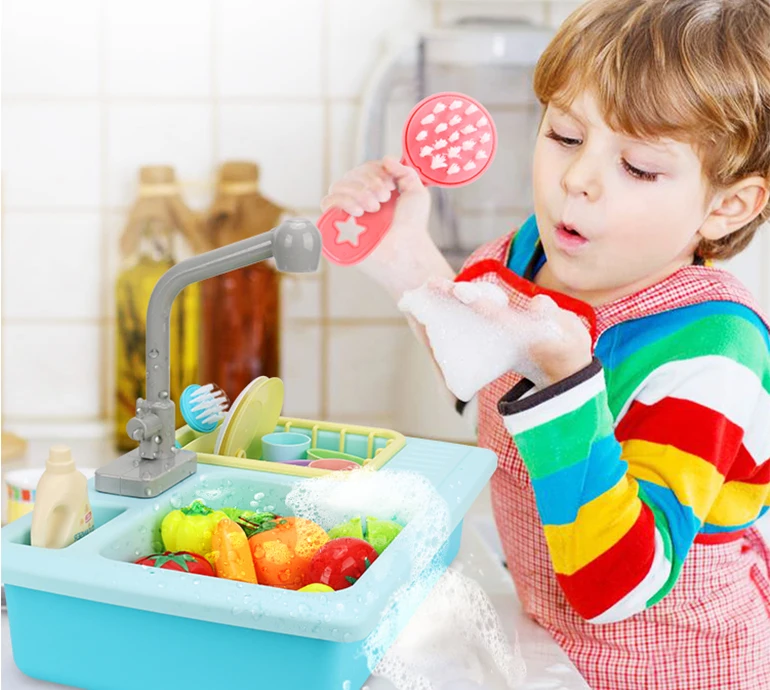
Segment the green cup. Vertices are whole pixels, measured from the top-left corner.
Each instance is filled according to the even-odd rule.
[[[360,457],[333,450],[315,448],[307,450],[307,457],[314,460],[337,459],[346,460],[357,463],[359,465],[363,465],[364,460]]]
[[[276,462],[284,462],[303,459],[310,446],[310,437],[304,434],[295,432],[276,432],[262,436],[262,455],[264,460]]]

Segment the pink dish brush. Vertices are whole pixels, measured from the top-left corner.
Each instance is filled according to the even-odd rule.
[[[417,104],[408,117],[403,133],[403,152],[402,163],[415,169],[425,185],[452,187],[468,184],[476,179],[489,167],[497,148],[497,135],[491,116],[481,104],[466,95],[452,92],[433,94]],[[341,265],[353,265],[362,261],[376,248],[391,226],[398,194],[396,190],[387,202],[382,204],[379,211],[355,217],[337,208],[330,209],[318,220],[318,227],[322,235],[324,256],[334,263]]]

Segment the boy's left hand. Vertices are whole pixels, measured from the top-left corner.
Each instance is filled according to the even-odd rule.
[[[512,343],[525,346],[528,358],[536,375],[529,373],[527,377],[539,388],[545,388],[571,376],[588,366],[593,359],[591,335],[577,314],[561,308],[550,298],[544,295],[536,295],[531,301],[527,311],[514,310],[508,305],[502,306],[490,300],[478,299],[466,304],[477,312],[498,323],[511,334]],[[452,282],[431,280],[431,288],[454,295]]]
[[[574,312],[560,308],[551,298],[544,295],[536,295],[530,302],[528,313],[535,321],[542,321],[542,328],[535,327],[527,350],[532,362],[543,374],[544,380],[540,387],[554,384],[571,376],[588,366],[592,360],[592,343],[590,334],[583,322]],[[501,308],[506,314],[500,314],[498,318],[512,320],[513,309]]]

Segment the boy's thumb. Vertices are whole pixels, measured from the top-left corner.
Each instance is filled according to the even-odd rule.
[[[416,170],[408,166],[404,165],[392,157],[387,157],[383,159],[383,167],[388,174],[392,176],[397,185],[400,192],[402,194],[417,190],[424,187]]]

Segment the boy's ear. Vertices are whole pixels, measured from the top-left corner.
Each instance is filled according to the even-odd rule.
[[[753,176],[741,180],[728,188],[717,192],[712,203],[712,209],[699,230],[699,234],[707,240],[716,241],[738,230],[753,221],[764,209],[770,199],[770,185],[767,180],[759,176]]]

